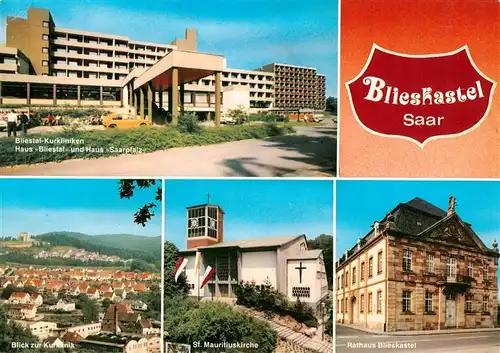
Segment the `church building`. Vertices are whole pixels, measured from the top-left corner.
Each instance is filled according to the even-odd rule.
[[[224,240],[224,219],[225,213],[220,206],[212,204],[203,204],[187,208],[187,249],[180,252],[180,256],[188,260],[185,271],[189,285],[191,296],[203,298],[236,298],[236,287],[241,282],[254,282],[258,285],[269,283],[276,289],[293,301],[298,298],[314,307],[327,295],[327,282],[322,250],[309,250],[305,234],[300,235],[265,238],[265,237],[240,240]],[[215,269],[215,273],[204,287],[200,289],[203,279],[203,275],[207,266]],[[197,272],[195,268],[197,251],[201,256],[200,266]]]
[[[448,210],[443,210],[417,197],[410,201],[398,205],[380,221],[373,224],[371,230],[350,249],[346,250],[336,263],[336,322],[388,332],[399,331],[439,330],[458,328],[491,328],[496,326],[498,298],[498,244],[494,240],[492,249],[488,248],[474,231],[471,224],[461,219],[455,210],[456,200],[450,195]]]

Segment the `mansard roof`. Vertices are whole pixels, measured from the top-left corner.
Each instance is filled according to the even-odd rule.
[[[420,238],[426,240],[440,241],[449,245],[451,244],[455,246],[461,244],[457,240],[456,235],[450,236],[447,241],[439,238],[436,234],[437,229],[446,222],[454,222],[450,220],[456,220],[457,225],[453,225],[455,234],[461,229],[468,235],[460,239],[463,246],[469,246],[471,250],[475,249],[489,254],[495,256],[499,254],[490,249],[481,241],[479,237],[473,230],[470,223],[464,221],[454,212],[448,215],[447,212],[423,199],[416,197],[407,202],[400,203],[379,221],[377,222],[381,230],[380,234],[375,234],[373,227],[364,237],[358,240],[358,244],[354,245],[347,253],[347,259],[344,253],[338,260],[339,265],[343,263],[357,253],[363,251],[369,244],[386,230],[398,235],[403,236]]]

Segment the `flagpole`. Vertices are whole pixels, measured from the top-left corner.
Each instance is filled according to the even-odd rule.
[[[199,271],[198,269],[197,276],[197,282],[198,282],[197,284],[198,298],[197,298],[199,303],[200,299],[200,292],[199,277]]]

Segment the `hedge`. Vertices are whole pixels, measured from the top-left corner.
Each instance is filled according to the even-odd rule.
[[[36,134],[25,136],[29,139],[40,139],[41,143],[20,143],[20,139],[16,141],[13,137],[0,139],[0,166],[10,166],[24,164],[31,164],[51,162],[58,162],[70,159],[81,158],[97,158],[123,154],[145,153],[177,147],[200,146],[247,139],[259,139],[267,137],[278,136],[294,132],[293,128],[287,125],[278,127],[274,124],[265,124],[257,126],[246,125],[238,126],[207,128],[198,133],[182,133],[170,127],[159,128],[155,127],[142,127],[134,129],[112,129],[96,131],[72,131],[71,129],[58,133]],[[57,148],[57,151],[40,150],[41,147],[52,148]],[[31,148],[31,150],[19,150],[22,148]],[[63,140],[53,141],[58,138]]]
[[[248,118],[249,121],[274,122],[287,122],[289,121],[288,117],[275,114],[271,113],[257,113],[255,114],[250,114]]]

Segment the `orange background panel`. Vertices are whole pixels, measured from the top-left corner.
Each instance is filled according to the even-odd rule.
[[[341,0],[340,44],[340,134],[340,177],[500,177],[500,1],[496,0]],[[463,136],[433,140],[427,143],[423,149],[410,141],[374,135],[363,129],[356,121],[349,101],[345,83],[355,77],[362,69],[374,43],[393,51],[410,54],[433,54],[452,51],[468,44],[474,62],[484,75],[498,83],[489,114],[479,127]]]

